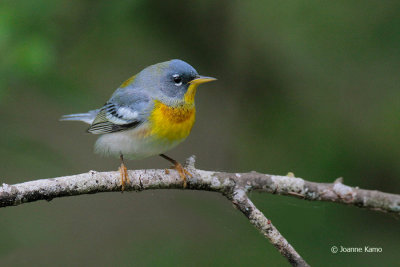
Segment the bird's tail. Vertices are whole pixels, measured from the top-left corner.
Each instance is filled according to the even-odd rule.
[[[92,124],[97,115],[99,111],[99,109],[95,110],[92,110],[86,113],[71,114],[67,115],[63,115],[60,119],[60,121],[82,121],[88,124]]]

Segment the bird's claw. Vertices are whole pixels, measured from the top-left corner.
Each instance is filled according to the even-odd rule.
[[[180,163],[176,163],[175,165],[170,168],[172,168],[176,170],[180,176],[183,182],[183,188],[186,188],[187,186],[187,176],[192,177],[193,177],[193,175],[183,167]]]
[[[126,167],[122,162],[121,165],[119,168],[119,169],[121,176],[121,191],[123,192],[125,188],[126,183],[128,186],[130,183],[129,177],[128,176],[128,172]]]

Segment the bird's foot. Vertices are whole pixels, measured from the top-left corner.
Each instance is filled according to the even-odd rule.
[[[160,154],[160,156],[167,160],[173,164],[175,164],[170,168],[177,170],[179,174],[182,179],[183,183],[183,188],[186,188],[187,184],[187,176],[192,177],[193,177],[192,174],[185,169],[184,168],[179,162],[169,157],[164,154]],[[170,173],[166,171],[166,174]]]
[[[129,186],[130,182],[128,175],[128,172],[126,167],[123,162],[122,164],[121,162],[121,167],[120,165],[119,169],[121,176],[121,191],[123,192],[125,188],[126,183],[127,185],[128,183]]]
[[[182,166],[179,162],[175,162],[174,166],[171,167],[176,170],[179,174],[183,182],[183,188],[186,188],[187,186],[187,176],[192,177],[194,176]]]

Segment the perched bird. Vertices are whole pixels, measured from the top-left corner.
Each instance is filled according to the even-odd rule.
[[[103,155],[120,157],[121,165],[119,169],[121,173],[121,189],[124,190],[125,184],[129,182],[128,178],[127,169],[124,163],[124,157],[131,159],[139,159],[155,155],[159,155],[174,164],[174,168],[178,171],[183,181],[183,186],[186,187],[186,175],[192,176],[183,168],[181,164],[163,153],[171,149],[183,141],[190,133],[195,120],[195,98],[196,90],[199,84],[216,80],[212,77],[200,76],[192,66],[181,60],[175,59],[170,61],[160,63],[147,67],[121,84],[111,97],[102,108],[79,114],[64,115],[60,120],[65,121],[82,121],[91,125],[86,132],[102,135],[97,139],[95,146],[95,152]]]

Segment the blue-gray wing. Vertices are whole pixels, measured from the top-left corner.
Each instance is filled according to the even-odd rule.
[[[117,132],[137,127],[141,124],[146,121],[152,108],[153,103],[147,95],[124,90],[117,90],[115,94],[111,98],[100,110],[97,115],[92,124],[87,131],[93,134],[103,134]]]

